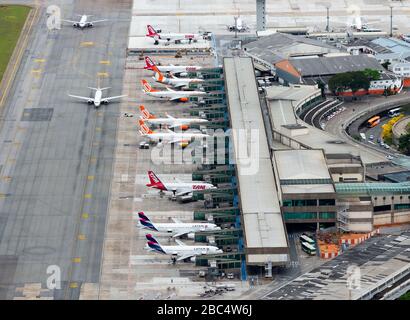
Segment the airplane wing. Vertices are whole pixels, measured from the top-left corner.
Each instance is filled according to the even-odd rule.
[[[171,218],[174,223],[182,223],[179,219],[175,218]]]
[[[185,98],[187,96],[185,95],[178,95],[173,97],[169,100],[172,101],[177,100],[181,98]]]
[[[90,21],[90,23],[97,23],[101,22],[108,21],[108,19],[104,19],[102,20]]]
[[[186,246],[186,244],[181,241],[177,239],[175,239],[176,243],[180,246]]]
[[[167,90],[171,92],[175,92],[175,91],[168,87],[166,87]]]
[[[192,253],[188,254],[186,254],[178,257],[176,261],[179,261],[187,259],[192,257],[196,255]]]
[[[174,124],[168,127],[169,128],[173,128],[181,126],[181,124],[177,122],[174,123]]]
[[[79,99],[89,101],[94,101],[94,98],[79,96],[68,94],[68,96]]]
[[[188,84],[182,83],[179,83],[172,85],[177,88],[180,88],[185,86]]]
[[[174,238],[176,238],[184,235],[188,233],[189,232],[182,232],[178,233],[172,236]]]
[[[75,21],[62,19],[60,20],[65,22],[72,23],[79,23],[79,21]]]
[[[180,190],[176,190],[176,192],[175,196],[180,196],[187,195],[192,193],[192,190],[190,189],[178,189]]]
[[[175,118],[168,114],[165,115],[170,119],[175,119]]]
[[[121,96],[116,96],[104,98],[101,99],[104,100],[108,100],[108,101],[119,98],[126,97],[128,96],[126,95],[119,95]]]

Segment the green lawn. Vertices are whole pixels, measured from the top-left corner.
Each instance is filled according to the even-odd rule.
[[[18,39],[22,28],[23,28],[25,21],[30,10],[30,7],[25,6],[13,5],[0,5],[0,82],[6,69],[8,63]]]
[[[410,291],[408,292],[399,298],[399,300],[410,300]]]

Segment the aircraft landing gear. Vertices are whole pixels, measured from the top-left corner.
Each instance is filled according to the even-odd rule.
[[[172,257],[171,260],[173,265],[177,264],[176,263],[176,257]]]

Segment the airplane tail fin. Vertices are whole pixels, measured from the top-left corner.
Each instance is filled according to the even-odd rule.
[[[112,87],[103,87],[105,88],[100,88],[101,91],[107,90],[111,88]]]
[[[142,104],[139,108],[140,110],[141,116],[142,114],[142,119],[145,120],[150,119],[154,119],[157,118],[153,115],[151,114],[150,113]]]
[[[160,37],[158,33],[156,31],[151,25],[147,25],[147,32],[149,32],[145,35],[148,37],[155,37],[159,38]]]
[[[146,58],[145,56],[145,64],[144,69],[149,70],[155,71],[153,70],[157,69],[156,65],[151,58],[147,56]]]
[[[87,87],[88,89],[95,90],[95,91],[99,90],[99,88],[91,87]]]
[[[144,79],[143,80],[142,78],[141,83],[143,87],[144,92],[154,92],[158,90],[154,90],[148,82]]]
[[[138,212],[138,214],[139,218],[147,221],[150,221],[150,219],[146,216],[144,212],[140,211],[142,212]]]
[[[154,132],[145,124],[144,120],[140,119],[139,122],[139,124],[141,128],[141,132],[144,134],[151,134]]]
[[[154,224],[154,223],[149,220],[142,211],[138,213],[139,217],[139,221],[141,225],[149,229],[154,231],[158,231],[158,230]]]
[[[161,253],[166,254],[166,253],[159,243],[151,234],[147,234],[146,236],[147,242],[148,247],[154,251],[160,252]]]
[[[148,175],[150,182],[150,183],[145,186],[150,187],[154,187],[158,188],[162,190],[166,190],[165,186],[164,185],[161,181],[155,174],[153,171],[148,171]]]
[[[165,78],[161,72],[155,67],[155,80],[162,83],[163,82]]]

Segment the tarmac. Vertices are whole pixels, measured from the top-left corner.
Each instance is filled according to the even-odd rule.
[[[42,2],[39,11],[39,20],[34,26],[4,109],[3,122],[0,133],[1,152],[0,157],[1,178],[0,189],[0,299],[78,299],[82,284],[99,282],[101,256],[110,188],[119,109],[119,104],[113,103],[96,110],[92,106],[68,98],[66,92],[82,95],[90,94],[87,86],[97,86],[97,78],[101,78],[101,86],[112,86],[107,94],[116,95],[121,93],[130,13],[131,1],[115,1],[103,0],[98,7],[93,1],[58,1],[52,3],[60,6],[66,18],[74,18],[76,13],[85,13],[112,20],[89,29],[78,30],[69,25],[63,25],[61,30],[49,31],[46,26],[46,3]],[[46,285],[51,272],[48,266],[56,266],[61,273],[61,282],[57,283],[56,290],[49,290]]]

